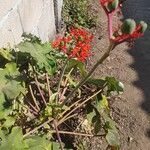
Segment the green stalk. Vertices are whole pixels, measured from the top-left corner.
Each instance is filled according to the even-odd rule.
[[[86,77],[82,79],[78,84],[71,92],[66,98],[61,105],[62,106],[66,104],[66,102],[68,102],[75,92],[86,82],[96,69],[100,64],[102,64],[105,59],[109,56],[110,52],[114,49],[115,45],[115,43],[111,42],[108,48],[108,49],[103,55],[97,62],[93,67],[89,73],[85,76]]]
[[[63,69],[61,73],[60,78],[57,89],[58,95],[56,100],[58,101],[59,97],[60,88],[61,84],[65,71],[66,70],[69,59],[67,59],[64,65]]]

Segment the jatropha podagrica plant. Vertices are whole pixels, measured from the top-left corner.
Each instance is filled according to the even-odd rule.
[[[126,41],[131,41],[144,35],[144,31],[145,32],[147,28],[147,24],[143,21],[139,22],[141,23],[137,23],[132,19],[126,19],[119,28],[114,30],[113,27],[113,18],[116,12],[121,11],[121,9],[122,5],[125,0],[99,0],[101,5],[105,12],[107,16],[108,20],[108,29],[110,44],[107,50],[104,54],[97,62],[91,70],[79,83],[75,88],[67,97],[64,101],[63,104],[65,104],[76,91],[76,90],[84,84],[89,78],[98,66],[108,57],[110,53],[117,45],[122,43]],[[74,48],[70,51],[73,53],[75,48],[77,48],[77,51],[75,49],[76,54],[77,55],[73,55],[79,60],[85,61],[85,60],[89,55],[89,51],[90,47],[89,45],[92,39],[92,36],[87,32],[83,30],[85,29],[74,29],[74,34],[76,33],[78,36],[79,40],[82,44],[85,43],[84,46],[88,47],[88,52],[84,47],[80,47],[80,51],[78,47],[72,47]],[[83,37],[78,32],[81,30],[87,37],[89,36],[88,44],[86,44]],[[86,57],[83,58],[82,57],[81,54],[86,54]],[[64,38],[61,38],[61,41],[64,41],[65,36]],[[70,43],[71,39],[67,42]],[[81,42],[82,40],[83,42],[83,43]],[[67,45],[66,42],[65,45]],[[81,58],[83,59],[79,59],[79,58]]]
[[[119,11],[121,11],[122,3],[123,5],[124,0],[99,0],[101,5],[105,12],[107,16],[108,22],[108,34],[110,43],[107,50],[105,52],[102,56],[96,63],[89,72],[83,75],[82,79],[74,88],[69,90],[69,92],[65,95],[64,99],[60,101],[60,97],[58,96],[57,95],[57,100],[60,105],[61,108],[69,104],[68,102],[75,104],[74,99],[75,98],[77,94],[74,94],[85,84],[86,86],[87,81],[94,80],[91,76],[97,67],[105,61],[106,59],[114,49],[117,45],[127,41],[128,42],[132,41],[137,38],[142,37],[147,28],[147,24],[143,21],[137,23],[132,19],[127,19],[121,23],[117,29],[113,29],[113,18],[115,14]],[[80,62],[84,63],[86,59],[90,56],[91,42],[93,38],[93,35],[89,33],[86,29],[77,27],[71,27],[64,37],[60,37],[53,42],[52,44],[53,48],[54,48],[62,52],[66,55],[67,59],[64,67],[62,71],[59,83],[57,92],[60,93],[61,91],[61,83],[63,79],[65,72],[66,67],[68,63],[71,59],[75,59]],[[118,149],[117,134],[116,128],[112,122],[110,118],[110,115],[108,109],[107,111],[108,105],[107,107],[108,102],[106,97],[101,93],[102,101],[106,104],[105,107],[106,109],[102,111],[98,109],[99,106],[97,108],[98,111],[104,120],[104,128],[106,132],[106,138],[109,145],[113,149]],[[85,103],[89,102],[92,98],[90,99],[91,98],[84,99],[83,97],[84,101],[79,104],[72,110],[71,111],[71,106],[69,106],[68,114],[66,113],[67,118],[71,113],[74,113],[77,108],[79,108],[83,107]],[[119,85],[112,86],[114,87],[119,87],[114,90],[115,91],[119,92],[119,89],[123,90],[123,86],[113,78],[108,78],[105,80],[112,83],[116,83]],[[113,88],[108,86],[111,83],[104,83],[102,87],[93,97],[97,96],[106,86],[108,90],[108,94],[112,89]],[[58,124],[63,122],[64,119],[58,118]],[[96,116],[97,120],[100,118]],[[81,94],[82,96],[82,92],[81,90]]]
[[[73,136],[82,136],[91,137],[95,136],[105,137],[108,143],[108,149],[116,150],[120,147],[117,130],[115,123],[112,119],[107,98],[111,96],[111,92],[123,92],[123,85],[113,77],[100,78],[91,77],[92,74],[99,65],[103,63],[117,45],[123,42],[133,40],[142,36],[147,28],[147,24],[143,21],[137,23],[132,19],[127,19],[116,29],[113,28],[113,17],[115,13],[121,10],[121,7],[124,0],[100,0],[100,3],[104,10],[108,18],[108,32],[110,44],[105,52],[102,56],[91,69],[89,72],[86,71],[84,62],[91,54],[91,44],[93,36],[87,29],[80,27],[68,27],[68,29],[64,36],[57,39],[54,42],[41,44],[40,40],[29,35],[20,44],[16,46],[18,50],[0,49],[0,56],[2,63],[0,66],[0,81],[1,85],[0,92],[0,150],[10,149],[8,150],[46,149],[54,150],[57,149],[65,150],[64,145],[61,140],[61,134],[67,139],[66,134]],[[77,129],[73,130],[70,126],[75,119],[80,125],[72,124]],[[76,132],[80,130],[86,133]],[[61,64],[64,63],[64,68]],[[78,80],[81,76],[81,81]],[[59,68],[57,64],[60,64]],[[72,119],[70,123],[69,119]],[[63,142],[69,142],[64,140]]]

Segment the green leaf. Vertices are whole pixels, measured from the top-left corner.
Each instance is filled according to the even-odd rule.
[[[1,68],[0,71],[0,84],[1,82],[0,91],[0,118],[5,118],[8,114],[9,116],[9,112],[11,112],[11,110],[12,100],[16,98],[21,92],[23,93],[25,92],[25,88],[24,88],[19,80],[19,73],[18,71],[15,63],[10,63],[6,64],[4,69]]]
[[[109,145],[115,147],[116,149],[120,146],[119,135],[118,131],[116,127],[116,123],[109,117],[106,115],[102,116],[104,117],[106,123],[105,124],[105,129],[107,133],[106,135],[106,139]]]
[[[0,135],[2,139],[2,141],[0,145],[0,149],[3,150],[24,150],[25,146],[26,146],[23,140],[23,135],[21,130],[22,129],[18,127],[14,127],[9,135],[5,135],[4,137],[4,133],[2,136]]]
[[[103,95],[102,96],[100,100],[99,99],[96,105],[97,110],[102,114],[104,111],[107,111],[108,113],[109,109],[109,105],[107,99],[107,97]]]
[[[26,53],[30,55],[30,57],[32,57],[36,62],[37,66],[41,69],[45,68],[46,70],[49,74],[53,74],[55,71],[56,67],[56,63],[54,57],[50,56],[49,54],[52,49],[49,43],[42,44],[36,43],[24,42],[22,42],[17,46],[20,52]]]
[[[93,109],[91,112],[87,113],[87,119],[90,124],[92,124],[92,121],[93,119],[96,115],[95,111]]]
[[[52,150],[52,142],[51,142],[44,137],[35,136],[28,139],[25,139],[26,146],[27,144],[28,146],[27,150]]]
[[[86,117],[90,125],[94,127],[94,133],[97,134],[99,133],[97,132],[99,132],[101,128],[101,124],[100,115],[97,111],[93,105],[88,105],[87,110],[87,116]]]
[[[9,106],[9,102],[8,105],[5,100],[5,97],[3,93],[0,93],[0,119],[6,118],[12,110],[11,109],[10,104]]]
[[[51,104],[47,104],[47,105],[44,111],[44,116],[48,117],[52,117],[52,105]]]
[[[78,83],[74,81],[73,77],[69,74],[67,74],[66,77],[68,79],[69,85],[75,87],[77,84]]]
[[[75,68],[79,69],[80,72],[82,76],[85,76],[87,73],[85,68],[85,64],[75,59],[70,59],[68,64],[67,68],[69,71],[73,68]]]
[[[19,81],[16,80],[18,79],[14,79],[18,77],[19,73],[18,71],[15,63],[8,63],[4,66],[6,67],[5,69],[1,69],[0,72],[0,84],[1,82],[0,92],[1,92],[9,99],[13,99],[17,97],[20,93],[20,92],[24,92],[24,89]]]
[[[95,86],[100,87],[105,86],[103,85],[107,82],[103,79],[101,79],[89,78],[87,82],[90,84],[97,85]]]
[[[113,91],[117,91],[119,95],[119,92],[123,92],[124,91],[124,87],[123,83],[122,83],[118,81],[113,77],[106,77],[106,79],[105,79],[107,83],[108,90],[108,94],[109,93]]]
[[[23,136],[21,128],[17,127],[14,127],[11,132],[10,134],[6,135],[4,133],[1,129],[0,133],[0,137],[2,140],[2,142],[0,144],[0,149],[5,150],[52,150],[52,142],[51,142],[44,137],[35,136],[25,139],[23,139]]]
[[[49,102],[54,102],[55,101],[58,94],[58,92],[54,92],[56,93],[52,93],[49,99]]]
[[[56,142],[52,142],[52,150],[60,150],[60,146],[59,143]]]
[[[12,62],[13,63],[8,63],[5,65],[6,69],[5,67],[6,73],[7,71],[10,75],[17,74],[15,73],[19,74],[19,73],[17,69],[17,64]]]
[[[0,55],[7,60],[10,61],[14,58],[13,57],[9,50],[7,49],[0,49]]]
[[[95,116],[96,118],[96,122],[94,124],[94,133],[97,134],[98,134],[101,129],[102,125],[101,127],[101,123],[100,116],[99,115]]]
[[[6,120],[2,126],[3,127],[8,128],[12,126],[12,124],[13,126],[16,120],[16,118],[11,116],[6,116],[5,118]]]
[[[96,107],[102,118],[104,119],[105,125],[104,127],[107,133],[106,135],[106,139],[109,145],[115,147],[119,147],[120,143],[119,140],[119,136],[118,131],[116,127],[116,123],[109,117],[109,106],[108,101],[106,96],[102,95],[100,100],[98,101],[97,102]]]
[[[24,92],[24,89],[20,83],[14,80],[13,80],[9,82],[4,86],[6,87],[3,87],[2,91],[5,95],[7,99],[13,99],[17,97],[20,93],[21,92],[25,93]]]

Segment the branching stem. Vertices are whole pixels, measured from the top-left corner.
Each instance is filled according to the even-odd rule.
[[[25,138],[30,135],[34,133],[38,130],[52,121],[53,121],[53,118],[52,118],[48,120],[43,123],[35,128],[24,135],[23,134],[23,138]]]
[[[95,135],[83,133],[72,132],[66,131],[58,131],[60,135],[61,134],[66,134],[80,136],[91,137],[98,136],[102,137],[106,135],[105,134],[99,135]],[[51,130],[50,133],[56,133],[56,131],[55,130]]]
[[[110,52],[114,49],[115,45],[113,42],[110,42],[110,45],[108,49],[103,55],[97,62],[93,67],[89,73],[88,73],[86,77],[82,79],[79,83],[70,93],[61,105],[62,105],[62,106],[66,104],[66,102],[68,102],[75,92],[86,82],[96,69],[100,64],[102,64],[105,59],[109,56]]]
[[[40,107],[38,105],[36,101],[36,99],[33,92],[31,85],[29,85],[29,89],[34,103],[36,107],[38,110],[39,111],[40,111]]]
[[[59,126],[60,124],[61,123],[71,114],[76,110],[82,106],[94,97],[102,91],[102,89],[101,89],[94,94],[81,103],[76,106],[78,107],[76,107],[66,114],[63,118],[58,121]]]
[[[46,73],[46,78],[48,91],[49,98],[49,100],[52,93],[50,87],[50,85],[48,73]]]
[[[60,149],[63,150],[64,150],[61,139],[59,132],[58,127],[57,121],[54,119],[53,123],[55,128],[58,140],[60,145]]]

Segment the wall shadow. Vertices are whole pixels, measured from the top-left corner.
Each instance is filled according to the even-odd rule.
[[[134,82],[133,81],[133,85],[137,87],[142,90],[144,99],[143,99],[141,104],[140,105],[141,108],[149,115],[150,115],[150,28],[149,27],[144,36],[136,41],[134,48],[128,50],[128,53],[133,57],[134,61],[134,63],[129,66],[134,69],[137,72],[138,76],[138,80]],[[127,0],[124,5],[123,12],[124,17],[127,18],[132,18],[138,21],[142,20],[148,23],[149,25],[150,26],[150,0]],[[150,129],[147,130],[146,136],[150,137]]]

